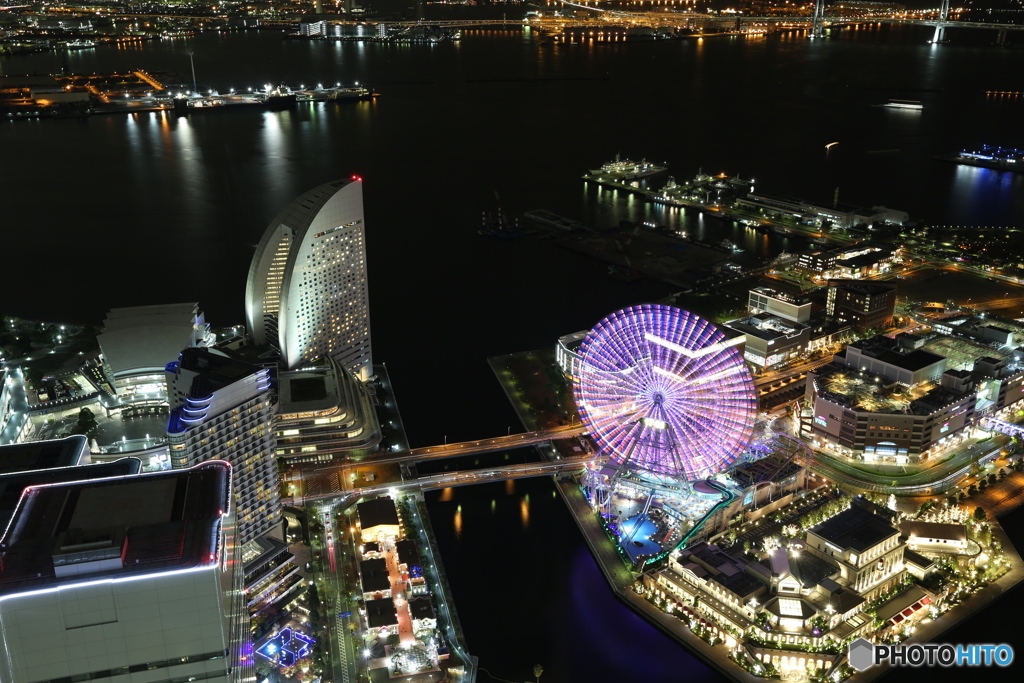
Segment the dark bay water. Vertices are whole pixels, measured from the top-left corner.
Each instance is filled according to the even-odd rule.
[[[1024,91],[1024,50],[994,50],[977,34],[952,45],[926,46],[929,29],[869,28],[812,43],[799,36],[538,47],[526,33],[466,32],[460,43],[431,46],[283,41],[278,33],[204,34],[190,40],[73,52],[71,69],[84,72],[136,68],[187,72],[193,51],[199,81],[223,91],[268,83],[370,82],[383,94],[375,103],[303,106],[286,112],[217,111],[180,118],[170,114],[100,116],[89,119],[0,123],[0,233],[4,240],[7,289],[0,312],[54,320],[98,321],[109,307],[198,300],[214,324],[240,323],[245,279],[253,246],[272,217],[294,197],[322,182],[356,173],[364,177],[374,356],[388,364],[413,445],[496,435],[517,421],[484,361],[490,355],[551,345],[558,335],[588,327],[615,308],[662,297],[669,289],[652,281],[625,285],[609,278],[603,265],[537,240],[502,242],[475,234],[481,210],[494,211],[496,190],[511,215],[539,207],[596,224],[643,218],[699,229],[693,218],[587,189],[578,176],[617,154],[666,162],[680,179],[702,169],[752,177],[763,191],[828,202],[837,186],[843,202],[894,207],[939,224],[1024,225],[1023,176],[957,167],[930,157],[978,142],[1024,147],[1024,99],[987,97],[984,90]],[[545,681],[701,680],[715,676],[617,603],[607,591],[574,526],[546,480],[457,490],[452,501],[432,501],[434,520],[471,646],[484,667],[510,680],[526,680],[534,663],[545,665]],[[54,72],[61,64],[54,54],[0,60],[5,73]],[[756,250],[739,228],[705,227],[707,239],[727,237]],[[919,114],[875,107],[891,98],[922,100]],[[456,537],[454,508],[463,504],[463,530]],[[524,494],[530,494],[528,527],[522,519]],[[802,246],[778,242],[770,250]],[[826,158],[824,144],[839,141]],[[1016,593],[1007,606],[1020,610]]]

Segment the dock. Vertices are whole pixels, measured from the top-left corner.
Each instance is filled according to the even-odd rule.
[[[221,93],[169,72],[151,72],[138,70],[122,73],[79,75],[75,74],[43,76],[0,76],[0,85],[16,95],[6,99],[0,113],[0,119],[78,118],[101,114],[124,114],[171,111],[179,114],[242,107],[273,109],[289,108],[307,102],[345,103],[374,100],[380,95],[373,88],[357,83],[350,85],[341,84],[292,87],[286,84]]]

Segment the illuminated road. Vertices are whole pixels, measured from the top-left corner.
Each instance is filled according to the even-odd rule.
[[[823,358],[806,361],[796,365],[764,375],[756,380],[755,385],[760,386],[772,383],[798,374],[805,373],[827,364],[833,360],[833,356],[828,356]]]
[[[325,467],[322,463],[299,463],[292,466],[297,470],[312,473],[340,472],[360,466],[379,466],[397,464],[405,462],[418,462],[458,457],[535,445],[557,439],[571,438],[581,434],[586,430],[580,423],[555,428],[463,442],[416,448],[387,455],[372,455],[359,461],[347,462]]]
[[[895,493],[899,495],[920,494],[926,495],[943,493],[958,485],[971,474],[976,461],[984,464],[995,459],[1009,438],[1000,435],[988,441],[963,448],[939,463],[920,471],[909,474],[895,472],[891,475],[867,471],[849,462],[817,451],[811,469],[815,472],[824,476],[831,481],[865,490],[882,493]]]

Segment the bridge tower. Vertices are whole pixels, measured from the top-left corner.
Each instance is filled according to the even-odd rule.
[[[824,0],[816,0],[812,23],[811,33],[810,37],[813,39],[823,37],[824,11]],[[949,0],[943,0],[947,2]]]
[[[945,24],[948,19],[948,14],[950,6],[950,0],[942,0],[939,17],[935,27],[935,31],[931,43],[938,43],[944,41],[945,31]]]

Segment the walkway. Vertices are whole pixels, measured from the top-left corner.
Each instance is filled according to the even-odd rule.
[[[7,382],[7,389],[11,397],[9,405],[12,414],[0,436],[0,444],[11,444],[15,443],[27,419],[28,404],[24,384],[24,376],[21,368],[8,368],[4,381]]]
[[[399,567],[398,553],[394,541],[385,541],[383,549],[391,587],[391,594],[396,608],[398,623],[398,635],[402,644],[410,644],[416,640],[413,634],[412,622],[407,600],[403,597],[405,588]]]

